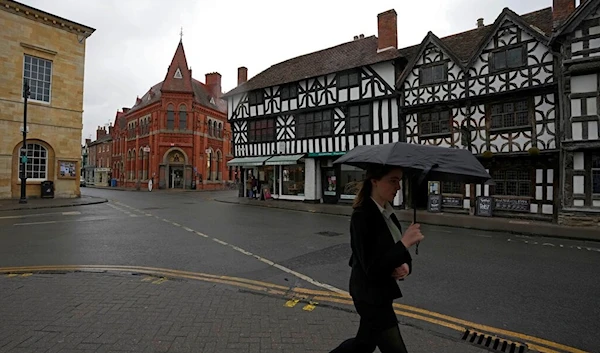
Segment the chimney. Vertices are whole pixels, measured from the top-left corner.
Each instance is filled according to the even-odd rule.
[[[104,127],[102,127],[98,126],[97,131],[96,138],[97,140],[106,135],[106,131]]]
[[[90,142],[91,144],[91,139],[85,139],[85,145],[88,146],[89,146]]]
[[[126,113],[130,111],[130,108],[124,107],[122,109],[123,113]]]
[[[354,41],[358,40],[360,38],[357,36],[355,36],[353,37]]]
[[[484,20],[483,18],[479,18],[477,21],[477,28],[481,28],[484,27]]]
[[[378,52],[392,48],[397,50],[397,15],[396,10],[392,9],[385,12],[378,14]]]
[[[553,13],[554,27],[558,27],[575,9],[575,0],[553,0]]]
[[[221,76],[218,72],[214,72],[212,73],[207,73],[205,76],[205,83],[209,88],[211,91],[211,95],[216,98],[220,98],[222,94],[221,87]]]
[[[245,67],[239,67],[238,70],[238,86],[241,84],[246,82],[247,80],[247,75],[248,69]]]
[[[359,37],[359,39],[364,39],[364,34],[360,34]]]

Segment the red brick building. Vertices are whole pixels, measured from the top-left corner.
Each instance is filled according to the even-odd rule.
[[[219,189],[232,177],[226,163],[232,158],[231,130],[226,118],[226,104],[221,98],[221,75],[217,72],[205,74],[205,84],[193,78],[192,72],[187,63],[183,45],[180,40],[164,80],[151,87],[141,98],[138,97],[134,106],[117,113],[112,133],[113,139],[113,154],[112,159],[113,177],[118,179],[118,186],[147,188],[148,181],[152,179],[154,188]]]
[[[111,134],[112,130],[112,125],[107,131],[106,127],[102,127],[98,126],[96,133],[96,138],[93,142],[88,139],[86,143],[88,147],[88,164],[84,167],[86,171],[86,182],[91,185],[109,186],[110,180],[112,177],[111,169],[112,157],[112,138]]]

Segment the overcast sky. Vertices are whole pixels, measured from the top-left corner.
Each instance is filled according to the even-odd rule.
[[[123,107],[130,107],[153,85],[164,80],[167,70],[180,38],[180,31],[183,26],[183,42],[188,63],[193,70],[193,77],[204,83],[206,73],[218,71],[222,76],[223,91],[227,92],[237,85],[237,67],[247,66],[249,79],[272,65],[290,58],[340,44],[352,40],[354,35],[377,35],[377,14],[393,8],[398,12],[398,43],[400,47],[419,44],[429,30],[441,37],[475,28],[477,19],[483,16],[485,25],[492,23],[505,6],[520,14],[552,6],[552,0],[358,0],[314,0],[292,1],[270,0],[84,0],[19,0],[23,3],[96,29],[95,33],[87,40],[82,140],[90,137],[94,139],[97,126],[113,122],[117,110]]]

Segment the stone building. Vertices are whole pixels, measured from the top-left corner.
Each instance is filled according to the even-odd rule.
[[[81,142],[84,76],[86,41],[95,29],[10,0],[0,0],[0,68],[0,136],[0,198],[19,198],[21,186],[20,172],[22,168],[20,154],[28,156],[25,168],[27,197],[39,197],[41,193],[41,182],[47,180],[54,181],[55,197],[71,198],[80,196],[79,181],[81,165]],[[23,127],[24,110],[24,82],[29,83],[30,91],[27,109],[27,126]],[[27,131],[26,151],[22,151],[23,128]]]

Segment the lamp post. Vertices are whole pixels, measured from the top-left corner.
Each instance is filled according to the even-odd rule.
[[[26,194],[26,174],[27,152],[26,144],[27,126],[27,106],[28,98],[30,94],[30,89],[27,78],[24,81],[23,93],[24,103],[23,132],[23,145],[21,151],[21,180],[21,194],[19,202],[21,204],[27,203]]]

